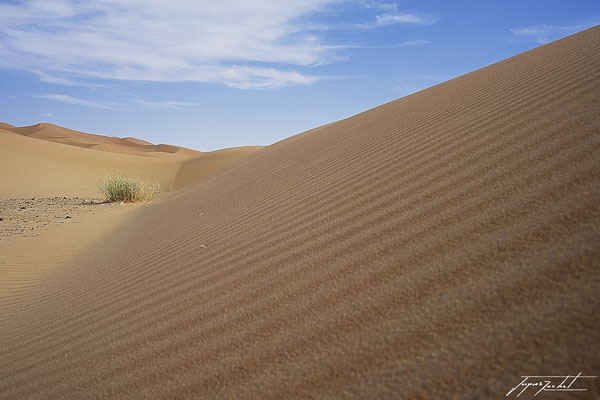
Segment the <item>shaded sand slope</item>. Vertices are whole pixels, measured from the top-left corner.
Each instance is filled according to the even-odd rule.
[[[0,398],[193,398],[344,397],[367,398],[501,398],[526,375],[600,374],[599,314],[600,202],[600,28],[596,27],[337,123],[305,133],[262,150],[166,200],[137,210],[129,223],[17,300],[0,303]],[[581,398],[600,397],[600,380],[586,380],[580,386],[590,389]]]
[[[130,137],[126,138],[109,137],[85,133],[46,123],[40,123],[32,126],[22,127],[17,127],[7,124],[0,124],[0,129],[7,130],[25,136],[52,142],[61,143],[74,146],[121,154],[154,157],[198,157],[201,153],[197,151],[176,146],[163,144],[155,145],[146,141]]]
[[[69,259],[111,232],[117,225],[126,223],[131,211],[144,205],[132,204],[118,205],[102,203],[97,200],[92,205],[89,201],[82,205],[81,198],[76,199],[59,198],[38,198],[26,201],[22,199],[13,201],[0,199],[0,234],[0,302],[5,303],[14,302],[52,274],[59,273]],[[11,210],[6,207],[7,203],[14,205]]]

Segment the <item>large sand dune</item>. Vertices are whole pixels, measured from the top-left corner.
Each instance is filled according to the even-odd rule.
[[[12,297],[0,299],[0,398],[356,398],[501,398],[526,375],[600,375],[600,61],[600,27],[596,27],[344,120],[291,138],[258,151],[147,206],[133,210],[130,219],[101,240]],[[577,384],[589,390],[581,393],[543,393],[551,398],[599,398],[600,379],[581,380]]]

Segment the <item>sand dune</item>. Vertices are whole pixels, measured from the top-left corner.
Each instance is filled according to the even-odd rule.
[[[600,277],[600,27],[596,27],[338,122],[309,131],[258,151],[151,204],[132,211],[126,224],[29,286],[20,296],[0,300],[0,398],[41,398],[501,398],[526,375],[600,375]],[[581,398],[599,398],[600,379],[580,380]],[[545,393],[553,398],[575,398],[573,394]]]
[[[113,153],[152,157],[195,157],[200,156],[201,152],[176,146],[163,144],[155,145],[146,141],[134,138],[126,138],[108,137],[80,132],[47,123],[42,123],[31,126],[23,127],[17,127],[7,124],[0,125],[0,129],[2,129],[25,136],[52,142],[65,144],[78,147],[89,148]]]
[[[182,162],[172,185],[173,189],[179,189],[210,175],[234,163],[248,155],[262,148],[261,146],[248,146],[244,147],[231,148],[204,153],[201,157],[190,158]]]
[[[15,128],[3,123],[0,127],[0,169],[2,173],[2,181],[0,185],[0,197],[7,197],[98,196],[98,183],[106,175],[120,173],[133,176],[139,176],[160,183],[162,193],[181,187],[230,164],[259,149],[261,147],[244,147],[203,153],[181,148],[173,152],[169,151],[176,147],[167,145],[144,145],[142,140],[130,138],[120,139],[86,134],[47,124],[41,124],[25,128]],[[127,146],[130,150],[118,150]],[[218,157],[222,154],[227,157]]]
[[[141,157],[82,148],[19,135],[12,135],[0,130],[0,168],[2,172],[2,183],[0,187],[0,197],[12,197],[91,196],[99,195],[98,185],[103,176],[122,172],[128,175],[140,176],[159,182],[163,191],[168,191],[177,174],[182,161],[177,159]]]
[[[24,294],[44,276],[53,273],[75,254],[98,240],[117,226],[127,221],[130,212],[138,206],[132,205],[113,207],[109,204],[100,204],[102,199],[83,199],[87,197],[101,197],[97,186],[105,175],[120,173],[130,176],[138,176],[160,183],[162,195],[190,184],[232,164],[261,147],[245,147],[202,153],[186,149],[173,153],[163,151],[166,145],[151,146],[154,150],[132,151],[101,151],[103,142],[129,142],[134,147],[148,142],[132,138],[118,139],[86,134],[50,125],[43,124],[23,129],[1,122],[0,127],[0,233],[0,298],[9,301]],[[73,132],[74,142],[69,144],[57,139],[62,132]],[[81,145],[81,137],[87,141],[88,146]],[[197,154],[190,158],[184,154]],[[41,131],[45,136],[38,137]],[[152,151],[156,154],[147,156]]]

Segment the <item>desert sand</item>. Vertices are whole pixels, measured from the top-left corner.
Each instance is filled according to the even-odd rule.
[[[98,185],[103,176],[121,173],[159,182],[163,194],[212,173],[259,149],[259,146],[240,147],[203,153],[170,145],[155,145],[132,138],[120,139],[82,133],[49,124],[42,124],[19,128],[3,123],[0,127],[0,171],[2,171],[2,185],[0,185],[0,198],[65,196],[72,197],[91,197],[98,196]]]
[[[104,176],[120,173],[160,183],[163,197],[175,189],[199,180],[261,148],[259,147],[242,147],[203,153],[170,145],[156,145],[133,138],[119,139],[83,133],[48,124],[40,124],[29,127],[16,127],[0,122],[0,170],[2,174],[0,184],[0,297],[7,301],[13,301],[48,274],[55,272],[77,253],[111,233],[117,225],[127,223],[129,212],[137,208],[140,204],[109,204],[102,199],[98,187]]]
[[[6,295],[0,297],[0,398],[424,398],[502,398],[527,375],[600,375],[600,27],[595,27],[344,120],[308,131],[221,165],[222,157],[213,156],[214,166],[199,165],[202,158],[138,156],[27,137],[11,131],[0,137],[0,150],[17,145],[30,162],[10,157],[11,151],[0,154],[2,177],[0,197],[51,196],[50,187],[25,169],[37,159],[52,180],[71,170],[73,178],[61,188],[67,196],[94,196],[84,182],[105,172],[94,156],[136,169],[160,181],[167,190],[152,203],[117,209],[127,217],[115,219],[108,207],[94,216],[118,223],[92,234],[93,239],[57,263],[50,257],[39,275],[26,260],[45,245],[36,241],[18,264],[0,263]],[[542,393],[551,398],[600,398],[600,378],[587,378],[576,383],[587,392]],[[24,176],[31,180],[31,190],[12,188]],[[81,176],[68,168],[73,161],[82,166]],[[80,226],[99,223],[82,219]],[[521,398],[533,396],[530,388]]]
[[[152,157],[192,157],[199,156],[201,153],[197,151],[175,146],[163,144],[155,145],[146,141],[129,137],[125,138],[109,137],[81,132],[46,123],[41,123],[36,125],[23,127],[15,127],[9,124],[4,123],[0,123],[0,128],[26,137],[35,138],[56,143],[60,143],[78,147],[98,150],[120,154],[125,154]]]

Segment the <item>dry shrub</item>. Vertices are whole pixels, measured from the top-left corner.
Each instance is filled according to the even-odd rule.
[[[106,176],[101,182],[99,188],[100,191],[108,201],[113,202],[121,201],[124,202],[135,202],[140,201],[149,202],[158,194],[160,187],[158,183],[140,179],[141,178],[133,178],[118,174],[119,175]]]

